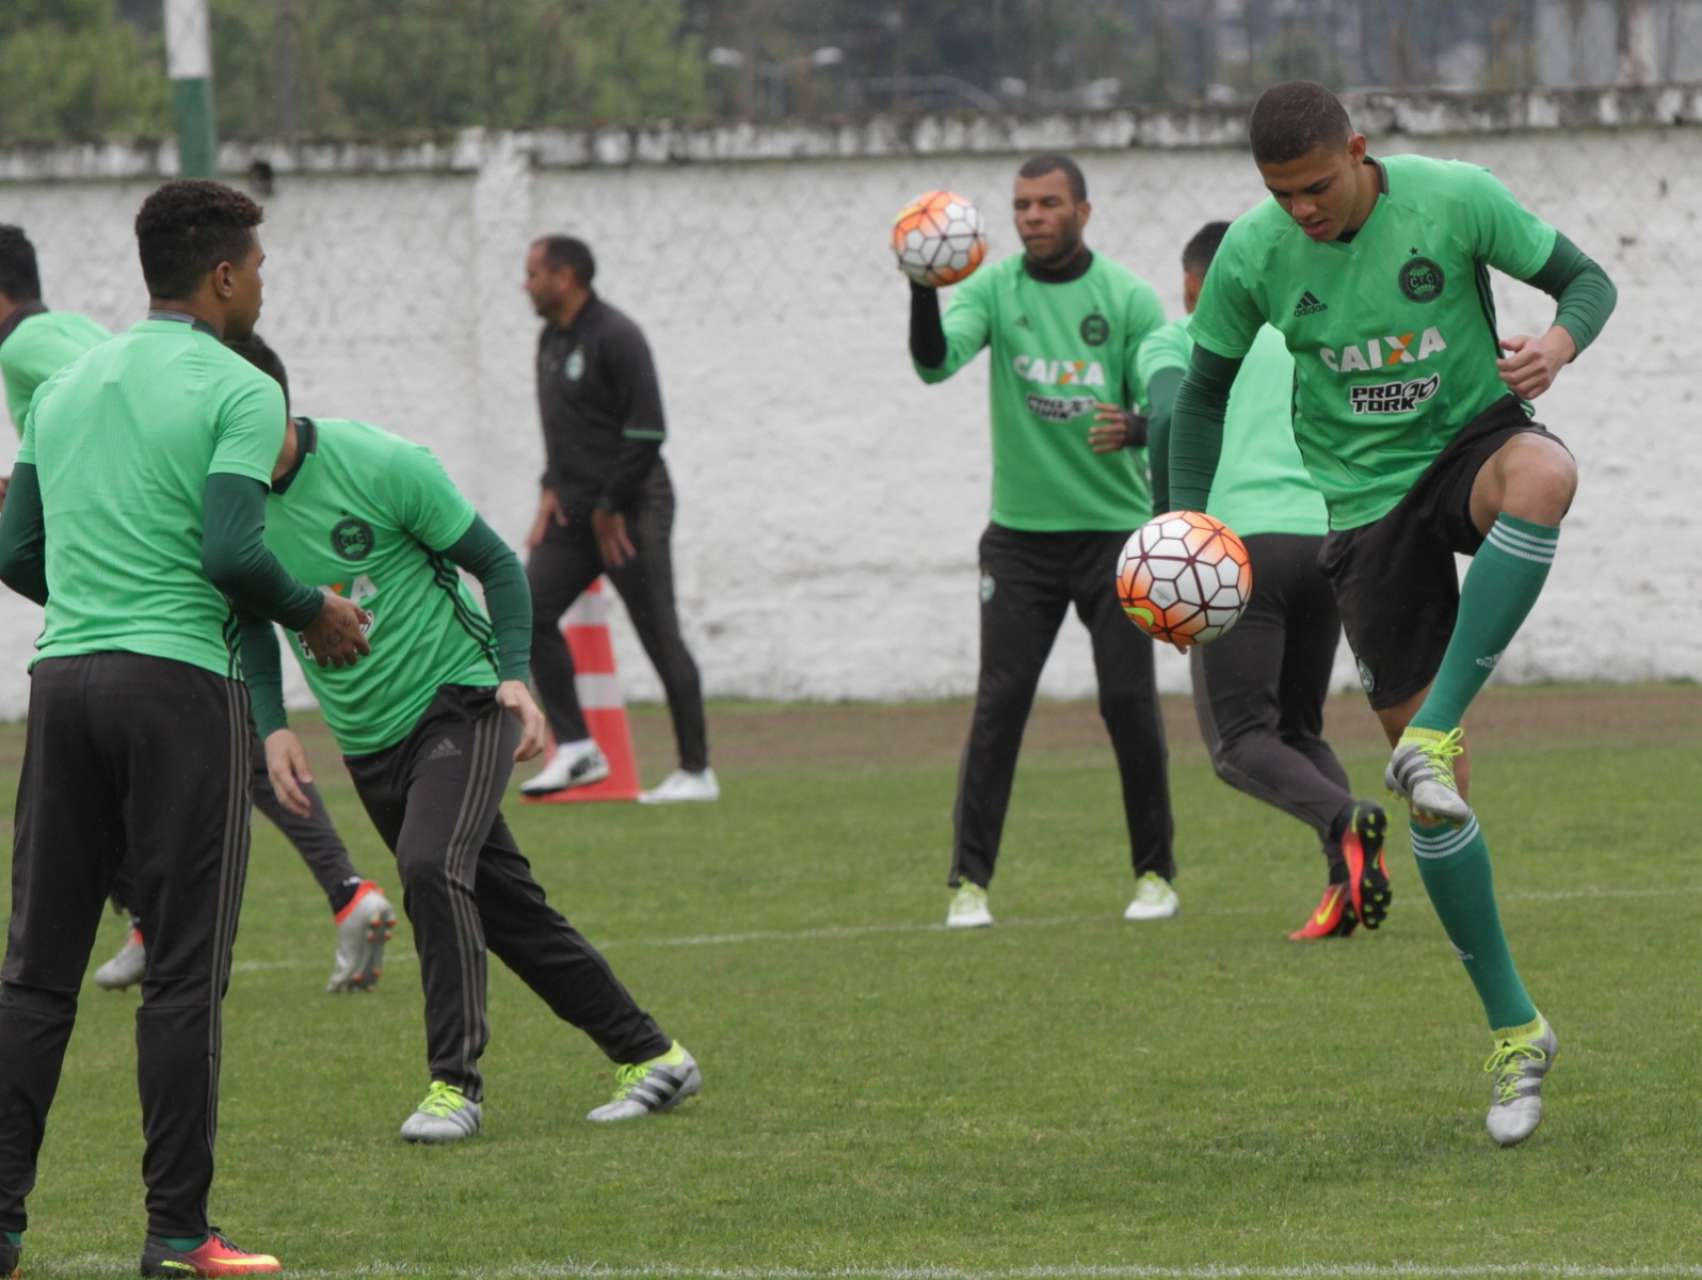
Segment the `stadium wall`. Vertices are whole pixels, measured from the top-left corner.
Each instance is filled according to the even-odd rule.
[[[266,202],[267,298],[261,329],[286,357],[301,412],[368,419],[431,445],[494,526],[518,546],[530,520],[542,456],[531,382],[536,322],[520,289],[522,252],[533,234],[561,229],[585,236],[599,253],[599,290],[643,324],[658,355],[671,434],[666,452],[681,499],[675,546],[682,615],[712,696],[907,699],[963,694],[975,672],[978,533],[984,524],[989,479],[984,360],[941,388],[920,386],[905,356],[907,294],[883,241],[892,213],[915,191],[949,185],[981,203],[998,255],[1016,246],[1004,210],[1016,156],[1040,148],[1069,148],[1083,160],[1095,205],[1088,242],[1151,279],[1174,314],[1180,312],[1179,247],[1204,220],[1238,214],[1261,194],[1241,146],[1242,112],[1219,110],[1002,120],[888,119],[841,126],[460,135],[405,144],[226,145],[221,167]],[[1376,152],[1415,151],[1482,162],[1607,267],[1620,287],[1620,309],[1603,337],[1538,408],[1580,456],[1584,480],[1548,590],[1497,680],[1702,678],[1702,576],[1695,567],[1702,485],[1698,384],[1683,337],[1701,316],[1702,89],[1669,88],[1505,96],[1372,96],[1351,103]],[[41,252],[48,301],[122,327],[145,305],[128,225],[141,198],[176,166],[171,146],[113,145],[0,152],[0,220],[24,224]],[[0,604],[0,716],[21,715],[38,610],[14,596]],[[1084,696],[1094,685],[1085,632],[1068,624],[1042,682],[1045,695]],[[1539,332],[1553,313],[1548,298],[1503,279],[1496,289],[1505,332]],[[629,696],[659,697],[653,674],[623,622],[616,643]],[[1186,688],[1185,663],[1167,650],[1158,657],[1164,688]],[[1337,679],[1355,682],[1344,645]]]

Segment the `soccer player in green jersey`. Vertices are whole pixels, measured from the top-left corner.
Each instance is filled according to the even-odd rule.
[[[276,1273],[277,1259],[239,1250],[207,1224],[218,1109],[222,1006],[247,864],[251,727],[235,651],[234,605],[300,630],[319,661],[348,665],[369,651],[359,606],[291,579],[264,545],[265,492],[283,439],[283,399],[275,384],[225,348],[220,338],[248,333],[261,309],[260,207],[239,192],[209,181],[168,182],[141,204],[135,228],[151,305],[148,318],[57,372],[34,395],[0,529],[0,580],[46,608],[36,654],[15,821],[12,907],[0,994],[0,1275],[15,1267],[39,1150],[105,898],[120,868],[128,875],[136,905],[155,928],[136,1021],[148,1231],[141,1258],[142,1275]]]
[[[1532,418],[1529,405],[1596,336],[1615,304],[1615,290],[1603,270],[1480,167],[1413,156],[1372,159],[1337,98],[1320,85],[1296,81],[1263,94],[1249,121],[1253,157],[1270,197],[1231,224],[1210,271],[1192,324],[1195,352],[1174,411],[1169,483],[1177,505],[1202,507],[1212,488],[1230,385],[1263,324],[1279,329],[1296,361],[1294,428],[1300,451],[1328,506],[1331,530],[1322,557],[1368,694],[1394,748],[1385,782],[1409,802],[1420,878],[1484,1005],[1492,1034],[1490,1135],[1503,1146],[1525,1140],[1541,1120],[1541,1081],[1555,1059],[1557,1039],[1522,985],[1499,921],[1486,841],[1467,803],[1462,718],[1541,592],[1578,479],[1567,448]],[[1555,322],[1540,336],[1499,334],[1490,286],[1491,267],[1538,287],[1559,300]],[[1475,557],[1462,583],[1456,578],[1455,552]]]
[[[312,811],[306,817],[293,814],[280,805],[270,787],[261,752],[255,750],[254,802],[296,848],[330,902],[336,934],[336,953],[327,991],[371,990],[381,973],[384,946],[395,925],[394,911],[378,886],[358,873],[317,792],[309,789]],[[112,334],[97,322],[73,312],[50,311],[44,306],[36,250],[20,227],[0,224],[0,365],[12,417],[21,433],[25,411],[40,384]],[[106,990],[122,990],[141,981],[147,965],[142,921],[130,909],[125,878],[121,871],[113,897],[115,907],[131,916],[125,942],[116,954],[94,971],[94,982]],[[0,477],[0,501],[4,496],[7,478]]]
[[[562,1018],[587,1033],[618,1066],[616,1097],[588,1115],[594,1121],[628,1119],[668,1109],[700,1090],[696,1061],[637,1005],[598,951],[547,903],[498,808],[513,765],[543,751],[549,730],[527,687],[532,601],[521,562],[479,516],[429,451],[372,426],[348,420],[293,418],[275,468],[266,542],[289,571],[369,608],[375,658],[349,670],[302,664],[369,816],[396,857],[425,990],[429,1091],[400,1131],[411,1142],[450,1142],[475,1136],[482,1125],[481,1057],[489,1035],[485,1009],[487,945]],[[284,803],[304,808],[305,757],[285,718],[276,634],[270,623],[250,618],[242,626],[242,652],[273,784]],[[283,363],[269,347],[252,338],[236,350],[285,385]],[[477,577],[483,587],[488,616],[460,580],[459,568]]]
[[[0,381],[4,382],[7,406],[16,429],[22,434],[25,411],[40,384],[83,352],[111,336],[110,332],[94,320],[73,312],[50,311],[42,300],[42,290],[35,250],[21,227],[0,223]],[[0,477],[0,503],[4,499],[9,477]]]
[[[1297,941],[1350,936],[1359,924],[1376,930],[1386,916],[1392,899],[1382,848],[1388,819],[1380,805],[1354,800],[1346,772],[1322,734],[1323,712],[1341,628],[1328,580],[1316,563],[1328,525],[1325,505],[1295,446],[1290,415],[1295,363],[1277,329],[1261,327],[1237,374],[1227,407],[1224,434],[1229,446],[1215,475],[1206,509],[1244,539],[1253,568],[1253,596],[1233,630],[1209,644],[1193,646],[1189,652],[1196,717],[1219,778],[1311,826],[1321,840],[1329,876],[1322,898],[1290,938]],[[1187,321],[1175,321],[1142,343],[1136,363],[1148,412],[1155,507],[1170,511],[1166,462],[1173,400],[1190,361],[1193,344]],[[1212,222],[1190,239],[1182,254],[1184,307],[1192,314],[1228,223]],[[1096,428],[1096,448],[1118,447],[1120,425]]]
[[[1142,448],[1096,453],[1089,436],[1103,416],[1131,424],[1136,352],[1165,319],[1152,286],[1084,244],[1083,231],[1092,212],[1082,171],[1067,155],[1040,155],[1022,164],[1015,181],[1012,211],[1025,252],[983,267],[957,289],[943,320],[934,288],[912,288],[910,351],[917,376],[930,385],[951,377],[985,347],[990,350],[993,483],[991,520],[980,542],[980,664],[973,718],[958,777],[948,927],[991,926],[987,891],[995,866],[1023,731],[1046,658],[1071,604],[1090,632],[1102,715],[1112,741],[1121,780],[1136,888],[1124,918],[1153,921],[1178,910],[1166,752],[1156,693],[1151,641],[1124,618],[1110,587],[1118,554],[1129,533],[1153,515]]]

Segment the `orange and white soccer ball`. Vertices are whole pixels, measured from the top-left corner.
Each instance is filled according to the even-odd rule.
[[[894,221],[890,241],[901,271],[915,282],[932,288],[962,282],[981,265],[988,248],[980,214],[971,201],[951,191],[939,190],[920,195],[905,206]]]
[[[1116,591],[1128,618],[1159,641],[1185,646],[1207,643],[1228,631],[1238,621],[1252,594],[1252,572],[1247,547],[1231,529],[1210,515],[1193,511],[1174,511],[1154,517],[1130,535],[1122,551],[1116,573]]]

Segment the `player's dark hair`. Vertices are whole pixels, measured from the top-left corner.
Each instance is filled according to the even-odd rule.
[[[166,299],[188,298],[221,262],[241,262],[254,244],[253,229],[264,219],[261,207],[246,195],[220,183],[196,178],[165,183],[144,201],[134,222],[143,274],[151,296]]]
[[[1230,225],[1227,221],[1214,221],[1206,224],[1189,240],[1182,253],[1182,264],[1185,271],[1203,278],[1207,271]]]
[[[287,411],[290,404],[290,393],[287,372],[284,364],[277,352],[257,334],[250,334],[247,338],[227,340],[225,345],[281,385]]]
[[[21,227],[10,224],[0,224],[0,291],[15,303],[40,300],[41,290],[36,254],[32,244]]]
[[[1060,153],[1041,153],[1028,158],[1018,170],[1018,177],[1030,179],[1042,177],[1050,173],[1062,171],[1066,176],[1071,199],[1078,204],[1088,199],[1085,176],[1077,163],[1070,156]]]
[[[1254,161],[1259,164],[1282,164],[1298,159],[1319,147],[1344,146],[1352,135],[1352,126],[1344,107],[1334,94],[1322,85],[1312,81],[1295,81],[1276,85],[1266,90],[1256,102],[1249,121],[1249,135]]]
[[[552,269],[559,270],[564,268],[572,270],[578,283],[588,290],[592,287],[596,269],[595,259],[589,246],[582,239],[562,234],[551,234],[539,238],[536,243],[543,247],[545,261]]]

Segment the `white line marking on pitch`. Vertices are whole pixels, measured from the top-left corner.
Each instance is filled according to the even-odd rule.
[[[723,933],[617,939],[596,943],[601,951],[629,948],[669,949],[674,948],[729,946],[768,942],[822,941],[884,935],[942,933],[947,931],[942,923],[905,922],[901,923],[831,926],[792,930],[757,930]],[[1672,887],[1513,891],[1498,896],[1502,903],[1575,901],[1702,896],[1702,885]],[[1099,924],[1123,927],[1115,915],[1103,914],[1046,917],[1003,917],[997,927],[1000,931],[1015,928],[1052,928]],[[317,960],[261,961],[237,961],[232,970],[238,973],[281,971],[324,967]],[[1237,906],[1190,911],[1190,915],[1212,917],[1263,914],[1270,909],[1264,906]],[[401,949],[386,955],[386,968],[415,963],[415,957]]]
[[[490,1265],[462,1268],[408,1264],[368,1264],[330,1269],[288,1267],[291,1277],[467,1277],[471,1280],[805,1280],[1428,1280],[1515,1280],[1524,1276],[1575,1280],[1693,1280],[1702,1276],[1702,1265],[1592,1266],[1562,1263],[1431,1265],[1415,1262],[1384,1264],[1304,1264],[1270,1267],[1206,1264],[1189,1266],[1105,1265],[1080,1264],[980,1269],[938,1266],[850,1266],[835,1268],[762,1267],[749,1265],[693,1267],[674,1264],[618,1265],[567,1262]],[[32,1274],[101,1275],[134,1274],[134,1264],[96,1254],[64,1259],[42,1259],[32,1266]]]

